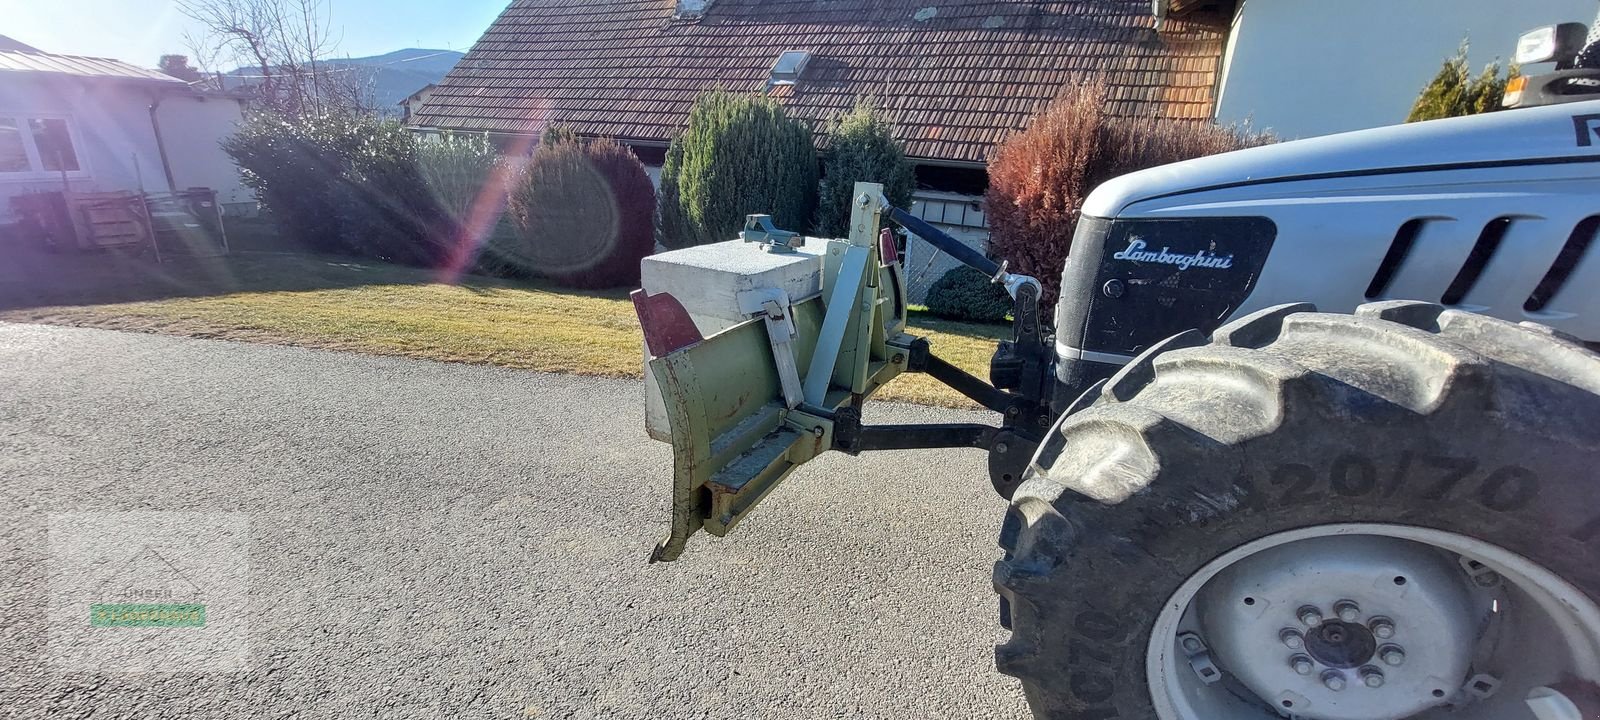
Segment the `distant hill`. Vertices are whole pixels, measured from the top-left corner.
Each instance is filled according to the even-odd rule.
[[[353,58],[336,58],[320,61],[322,65],[357,74],[363,84],[369,87],[373,102],[381,113],[398,115],[400,110],[397,104],[413,93],[431,83],[438,83],[465,54],[457,51],[415,48],[408,48],[374,56]],[[229,90],[255,84],[254,77],[259,75],[259,68],[245,67],[227,73]]]

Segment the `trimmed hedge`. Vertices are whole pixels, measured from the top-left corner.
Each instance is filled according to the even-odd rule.
[[[947,272],[931,286],[927,294],[926,302],[929,312],[939,317],[952,320],[987,322],[1004,322],[1013,309],[1013,303],[1005,288],[971,267],[961,266]]]
[[[700,95],[691,109],[687,126],[671,143],[662,168],[659,206],[655,223],[657,240],[666,247],[679,248],[734,239],[749,213],[770,214],[778,228],[805,232],[813,214],[817,195],[818,172],[812,133],[806,124],[788,117],[777,101],[716,90]]]
[[[451,253],[444,266],[449,272],[446,279],[470,271],[478,274],[504,275],[507,268],[488,260],[487,246],[504,225],[505,187],[512,168],[503,162],[497,147],[484,135],[447,134],[419,142],[418,168],[435,201],[448,215],[451,229]]]
[[[291,119],[267,115],[256,116],[245,122],[238,133],[223,141],[223,148],[239,165],[244,185],[253,189],[281,228],[311,250],[431,267],[448,256],[455,232],[448,213],[438,204],[418,168],[418,139],[395,122],[354,115],[332,114]]]
[[[1089,82],[1066,92],[1032,120],[1027,129],[1006,138],[989,164],[990,185],[986,197],[986,213],[991,227],[990,250],[1009,261],[1011,271],[1036,277],[1043,285],[1042,307],[1053,307],[1058,296],[1062,271],[1083,202],[1096,186],[1122,174],[1166,164],[1273,142],[1271,136],[1206,122],[1153,118],[1112,117],[1106,107],[1104,85]]]
[[[546,277],[569,287],[594,288],[638,285],[640,260],[654,250],[652,219],[656,198],[648,175],[630,149],[607,140],[580,144],[568,130],[553,128],[526,163],[506,162],[486,138],[469,135],[422,139],[394,123],[356,116],[330,115],[291,119],[254,117],[223,145],[282,230],[307,249],[407,264],[514,277]]]
[[[814,229],[820,235],[827,237],[845,237],[849,230],[854,186],[855,182],[875,182],[883,184],[885,197],[896,207],[907,208],[911,205],[915,182],[912,165],[907,161],[902,145],[893,138],[893,128],[870,101],[860,100],[851,111],[836,118],[830,123],[824,176],[821,185]]]
[[[487,201],[493,204],[495,190],[490,185],[500,164],[500,156],[496,147],[484,135],[465,135],[447,134],[435,139],[419,143],[417,159],[420,174],[438,204],[459,222],[465,222],[475,206]]]
[[[631,149],[607,139],[584,143],[556,136],[549,144],[542,144],[529,159],[512,188],[508,205],[517,241],[495,244],[493,252],[511,265],[570,287],[581,288],[637,287],[640,279],[640,261],[654,250],[652,218],[656,195],[647,173]]]

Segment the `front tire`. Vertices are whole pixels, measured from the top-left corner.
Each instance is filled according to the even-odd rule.
[[[1589,713],[1600,671],[1600,495],[1600,356],[1550,331],[1419,303],[1365,305],[1353,316],[1315,313],[1309,305],[1281,306],[1235,321],[1208,339],[1191,331],[1152,348],[1065,415],[1042,447],[1006,516],[994,578],[1010,640],[997,648],[998,669],[1020,679],[1036,716],[1054,718],[1413,718],[1454,711],[1453,717],[1531,717],[1527,694],[1548,689]],[[1381,658],[1404,644],[1411,654],[1395,664]],[[1330,645],[1323,636],[1351,637],[1348,647]]]

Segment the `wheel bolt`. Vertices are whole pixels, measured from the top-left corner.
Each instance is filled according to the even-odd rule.
[[[1377,617],[1372,620],[1369,626],[1374,636],[1380,639],[1388,639],[1393,637],[1395,633],[1395,628],[1393,622],[1387,618],[1383,617]]]
[[[1290,660],[1291,666],[1296,673],[1302,675],[1310,675],[1314,668],[1313,661],[1308,657],[1304,655],[1295,655]]]
[[[1394,645],[1386,645],[1379,649],[1379,658],[1386,664],[1393,666],[1399,666],[1403,664],[1405,660],[1405,653],[1401,647]]]
[[[1287,648],[1294,649],[1301,649],[1304,645],[1304,639],[1302,634],[1298,631],[1292,628],[1285,628],[1280,633],[1280,639]]]
[[[1333,609],[1335,614],[1344,622],[1355,622],[1360,616],[1360,610],[1358,605],[1354,601],[1345,600],[1336,603]]]
[[[1304,625],[1313,627],[1322,623],[1323,617],[1319,609],[1313,606],[1308,605],[1300,608],[1297,612],[1298,618]]]
[[[1360,676],[1366,686],[1370,688],[1374,688],[1383,687],[1385,680],[1384,674],[1378,668],[1371,666],[1366,666],[1360,669]]]
[[[1329,670],[1324,673],[1321,677],[1325,687],[1333,691],[1342,691],[1346,686],[1346,681],[1342,674],[1337,671]]]
[[[1187,636],[1182,639],[1183,648],[1188,652],[1193,653],[1198,652],[1202,649],[1202,645],[1199,639],[1193,636]]]

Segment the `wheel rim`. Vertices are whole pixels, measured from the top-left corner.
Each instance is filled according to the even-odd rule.
[[[1161,720],[1292,717],[1315,720],[1432,718],[1565,718],[1573,703],[1561,691],[1563,679],[1600,680],[1600,609],[1573,586],[1531,560],[1480,540],[1433,529],[1394,525],[1340,524],[1299,529],[1259,539],[1224,554],[1189,577],[1169,599],[1152,630],[1146,668],[1154,706]]]

